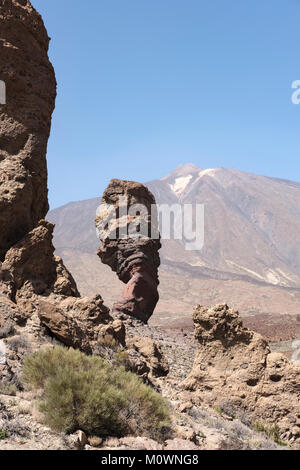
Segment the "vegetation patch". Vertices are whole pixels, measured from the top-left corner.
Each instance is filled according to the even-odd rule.
[[[43,397],[39,408],[44,414],[46,424],[56,431],[70,433],[81,429],[91,436],[107,436],[144,435],[158,440],[165,439],[165,434],[170,431],[170,414],[169,407],[165,399],[151,388],[143,383],[136,375],[125,370],[124,366],[113,366],[98,356],[87,356],[77,350],[56,347],[37,352],[25,358],[23,372],[23,382],[30,385],[35,390],[43,390]]]
[[[0,384],[0,394],[5,395],[11,396],[15,396],[17,391],[17,389],[16,385],[7,383],[4,383]]]
[[[272,425],[260,422],[258,422],[254,425],[254,429],[259,432],[264,433],[267,438],[271,439],[277,444],[281,446],[286,446],[287,444],[281,440],[280,435],[279,428],[277,424],[272,424]]]

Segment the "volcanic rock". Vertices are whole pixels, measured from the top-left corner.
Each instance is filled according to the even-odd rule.
[[[116,320],[111,323],[102,327],[99,333],[98,341],[104,340],[105,341],[114,340],[116,343],[125,347],[126,345],[126,329],[124,323],[120,320]]]
[[[6,252],[10,247],[20,240],[37,225],[38,221],[44,218],[48,210],[46,152],[51,122],[51,117],[54,107],[56,92],[56,82],[53,68],[49,61],[47,52],[49,43],[49,39],[41,17],[32,6],[28,0],[0,0],[0,20],[1,26],[0,39],[0,79],[6,83],[6,105],[0,105],[0,260],[3,260]]]
[[[98,255],[103,263],[109,265],[113,271],[117,273],[120,280],[126,284],[122,299],[114,305],[114,310],[133,316],[146,323],[152,315],[159,298],[158,291],[158,269],[160,262],[158,251],[161,246],[157,223],[157,214],[154,196],[145,186],[136,182],[113,179],[103,194],[102,203],[97,213],[96,224],[98,235],[102,243],[98,251]]]
[[[52,242],[54,225],[44,220],[48,209],[48,198],[46,152],[56,94],[56,82],[53,68],[48,59],[48,51],[49,39],[41,17],[27,0],[0,0],[0,80],[4,81],[6,86],[6,104],[0,106],[0,294],[0,326],[3,330],[3,334],[18,325],[22,324],[33,341],[38,341],[42,338],[44,331],[49,332],[66,344],[90,353],[94,341],[97,337],[99,328],[111,320],[108,309],[104,306],[101,296],[81,299],[74,280],[60,258],[54,255],[54,247]]]
[[[150,369],[153,376],[156,377],[166,376],[169,372],[169,368],[168,363],[158,343],[147,337],[135,337],[127,340],[126,344],[129,350],[133,350],[139,352],[145,360]]]
[[[10,325],[17,324],[22,325],[26,319],[26,315],[24,311],[18,308],[16,304],[10,300],[5,296],[0,296],[0,313],[1,311],[0,320],[0,330]],[[1,333],[0,337],[2,337]]]
[[[11,274],[15,291],[29,291],[33,294],[45,294],[51,291],[62,295],[79,296],[77,288],[74,279],[64,266],[60,258],[54,256],[54,248],[52,240],[54,225],[46,221],[40,221],[39,225],[29,233],[25,235],[23,239],[17,243],[7,252],[1,268]]]
[[[243,327],[243,324],[238,312],[225,305],[218,305],[212,308],[197,306],[194,312],[195,335],[198,345],[198,349],[191,373],[183,383],[184,388],[194,391],[202,401],[221,410],[226,414],[245,420],[253,426],[274,426],[280,437],[296,447],[300,447],[300,367],[288,361],[284,355],[271,352],[266,341],[262,336]]]
[[[101,297],[98,296],[92,299],[84,298],[80,299],[72,298],[68,298],[62,301],[58,305],[39,299],[38,304],[38,315],[41,322],[59,341],[68,346],[79,349],[84,352],[91,354],[94,346],[96,344],[101,327],[113,319],[109,315],[109,311],[105,306]]]

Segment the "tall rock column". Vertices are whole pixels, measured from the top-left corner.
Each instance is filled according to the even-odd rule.
[[[74,280],[59,258],[54,256],[54,248],[52,243],[53,225],[44,220],[49,208],[48,203],[47,174],[46,153],[56,95],[56,82],[54,70],[48,58],[49,38],[41,17],[28,0],[0,0],[0,69],[1,91],[6,90],[6,100],[1,95],[0,114],[0,294],[17,301],[22,297],[28,298],[34,294],[48,294],[52,292],[68,296],[78,296],[79,294]]]
[[[49,39],[41,17],[32,6],[28,0],[0,0],[0,80],[6,84],[6,104],[0,104],[0,261],[3,261],[6,251],[38,225],[39,220],[44,219],[48,211],[46,152],[56,94],[56,82],[53,68],[48,58],[48,51]]]
[[[158,291],[158,268],[160,264],[159,251],[161,246],[157,223],[155,199],[151,192],[143,185],[136,182],[113,179],[103,194],[102,202],[96,217],[96,224],[98,235],[102,243],[97,254],[103,263],[109,265],[113,271],[117,273],[120,280],[126,284],[123,293],[123,298],[113,305],[114,310],[133,316],[146,323],[152,315],[159,298]]]

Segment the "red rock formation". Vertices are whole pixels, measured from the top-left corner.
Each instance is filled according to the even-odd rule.
[[[117,274],[120,280],[126,284],[122,299],[114,305],[114,310],[133,316],[146,323],[151,316],[159,299],[158,290],[158,269],[160,262],[158,251],[161,247],[159,233],[157,227],[157,219],[155,211],[155,200],[153,194],[141,183],[113,179],[103,194],[102,202],[96,218],[96,225],[99,237],[102,243],[97,254],[103,263],[109,265]],[[138,224],[140,228],[140,237],[133,231]],[[135,206],[136,210],[127,216],[127,210]]]

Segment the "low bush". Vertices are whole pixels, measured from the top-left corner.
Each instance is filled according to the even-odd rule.
[[[15,384],[5,383],[1,383],[0,386],[0,394],[5,395],[11,396],[15,396],[17,391],[17,388]]]
[[[25,359],[23,371],[23,381],[37,390],[43,388],[43,400],[39,408],[44,414],[46,424],[56,431],[70,433],[82,428],[88,435],[105,436],[143,435],[158,439],[164,435],[170,424],[169,408],[164,398],[147,385],[143,384],[137,376],[127,371],[121,366],[113,366],[98,356],[87,356],[79,351],[60,347],[36,352]]]
[[[25,351],[29,349],[30,349],[30,345],[29,341],[27,337],[22,335],[20,336],[15,336],[8,341],[8,345],[10,349],[14,351],[19,352],[20,350]]]
[[[23,421],[18,418],[20,417],[12,418],[11,417],[6,419],[2,420],[2,430],[5,434],[5,438],[15,436],[23,437],[24,438],[29,436],[30,434],[30,428],[26,425],[25,425]]]
[[[14,333],[14,327],[13,323],[9,322],[6,322],[0,329],[0,339],[5,338],[6,338],[12,334]]]
[[[287,444],[282,441],[280,437],[279,428],[277,424],[267,424],[259,422],[257,422],[254,426],[254,430],[263,433],[267,438],[271,439],[277,444],[281,446],[286,446]]]

